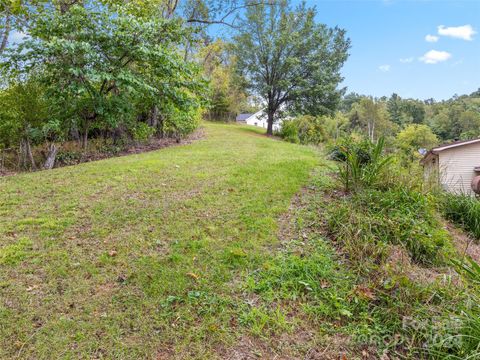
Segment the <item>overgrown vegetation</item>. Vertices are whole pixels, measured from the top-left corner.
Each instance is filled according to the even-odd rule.
[[[293,145],[264,137],[255,128],[206,123],[206,138],[189,145],[39,174],[25,174],[0,180],[0,358],[206,358],[244,357],[329,358],[442,358],[459,359],[480,357],[480,266],[460,250],[440,214],[480,239],[480,202],[470,197],[428,192],[422,185],[419,151],[446,140],[479,136],[479,92],[441,102],[390,97],[376,98],[345,93],[340,70],[347,59],[350,42],[344,30],[316,23],[316,9],[288,1],[178,0],[7,0],[0,3],[0,169],[50,169],[123,153],[131,146],[151,149],[162,140],[176,142],[194,132],[201,120],[232,121],[237,113],[263,109],[268,117],[267,134],[271,135],[274,122],[284,120],[278,134]],[[231,43],[209,36],[208,25],[232,25]],[[26,35],[17,45],[7,43],[12,30]]]
[[[451,236],[444,226],[438,211],[439,201],[436,195],[423,190],[420,173],[404,168],[402,156],[386,155],[383,140],[373,143],[367,140],[355,141],[350,138],[331,148],[331,157],[338,161],[337,191],[325,190],[323,203],[319,211],[324,220],[320,228],[344,259],[349,271],[356,276],[357,287],[368,301],[369,323],[362,323],[362,312],[353,313],[352,321],[360,322],[352,329],[347,331],[362,344],[370,344],[377,348],[378,353],[417,358],[426,357],[435,357],[434,352],[446,344],[452,335],[458,336],[462,333],[448,318],[459,304],[468,304],[469,297],[462,286],[457,285],[452,287],[434,279],[429,269],[449,266],[450,260],[458,257],[453,245]],[[420,281],[422,272],[428,274],[426,280]],[[455,351],[466,351],[461,344]]]
[[[385,175],[388,170],[387,167],[392,158],[384,155],[384,139],[380,138],[376,144],[366,140],[359,142],[355,142],[350,139],[346,139],[334,147],[331,153],[331,158],[340,161],[339,172],[338,170],[339,177],[346,191],[356,191],[362,188],[366,188],[376,186],[381,178]]]
[[[385,190],[366,189],[340,200],[328,207],[327,220],[328,227],[337,241],[341,242],[344,250],[348,252],[350,258],[355,261],[374,264],[382,263],[389,254],[385,252],[389,244],[398,245],[406,249],[414,261],[425,264],[433,264],[445,261],[449,249],[450,239],[447,231],[442,228],[440,219],[436,213],[435,205],[430,197],[415,189],[406,189],[402,184]],[[368,267],[363,268],[368,271]]]
[[[432,358],[453,360],[462,359],[475,359],[480,357],[480,265],[470,258],[460,260],[454,260],[453,262],[459,274],[465,279],[467,287],[466,292],[466,299],[456,308],[451,309],[449,326],[446,334],[428,349],[428,353]]]
[[[89,138],[102,136],[117,142],[121,139],[137,141],[146,140],[152,135],[181,137],[193,131],[198,124],[205,85],[202,81],[198,66],[182,57],[176,49],[189,38],[189,31],[176,19],[156,17],[154,13],[138,15],[127,6],[106,5],[96,1],[61,7],[43,5],[29,8],[28,37],[22,42],[6,51],[3,66],[7,86],[0,94],[3,104],[0,114],[0,138],[2,148],[20,147],[21,159],[20,167],[38,168],[31,150],[33,146],[47,143],[51,145],[41,167],[51,168],[54,164],[59,144],[67,140],[78,140],[86,152]]]
[[[293,143],[308,144],[312,144],[317,145],[327,140],[327,136],[324,123],[324,117],[315,117],[307,115],[300,116],[292,120],[286,120],[282,122],[282,126],[278,134],[281,137],[285,140]]]
[[[444,214],[446,218],[450,220],[454,223],[462,227],[478,240],[480,239],[480,203],[477,198],[467,195],[447,193],[443,193],[440,195],[441,201],[441,210]]]

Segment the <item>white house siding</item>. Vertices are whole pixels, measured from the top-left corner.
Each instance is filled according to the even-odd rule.
[[[263,110],[254,114],[248,118],[246,120],[246,124],[261,127],[266,129],[268,126],[267,116],[264,114]],[[273,124],[273,130],[276,131],[280,130],[281,126],[281,123],[282,122],[278,121]]]
[[[474,170],[475,167],[480,166],[480,143],[474,143],[443,150],[438,153],[439,159],[440,184],[448,191],[458,193],[472,194],[471,185],[472,178],[478,175]]]
[[[438,166],[439,168],[438,161],[438,155],[432,154],[428,156],[423,165],[424,167],[424,178],[426,182],[427,183],[431,185],[438,185],[438,173],[439,175]]]

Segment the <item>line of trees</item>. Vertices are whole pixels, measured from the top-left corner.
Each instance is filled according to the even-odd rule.
[[[151,135],[180,137],[190,132],[196,127],[205,96],[206,86],[199,65],[187,59],[182,52],[194,33],[181,19],[171,16],[171,2],[160,3],[154,8],[140,8],[130,1],[127,5],[108,1],[78,1],[41,1],[23,4],[23,9],[16,8],[18,31],[24,31],[28,36],[19,44],[3,50],[2,75],[3,81],[0,99],[0,143],[4,148],[19,146],[22,167],[53,167],[59,144],[67,140],[77,140],[87,151],[89,138],[99,136],[117,141],[121,139],[144,139]],[[39,144],[47,144],[48,150],[42,165],[38,165],[32,152],[32,147]],[[13,13],[13,8],[7,8],[7,17]]]
[[[437,139],[437,141],[446,142],[454,140],[469,139],[480,136],[480,92],[476,91],[471,94],[462,96],[455,96],[448,100],[437,102],[432,99],[423,101],[415,99],[404,99],[394,93],[390,97],[374,98],[351,93],[345,96],[341,106],[343,113],[347,115],[349,121],[346,130],[353,132],[365,133],[370,139],[375,139],[381,136],[386,137],[394,136],[407,127],[427,128]]]
[[[153,137],[172,137],[179,139],[194,131],[203,115],[211,119],[232,118],[241,110],[249,108],[242,80],[237,76],[235,59],[227,43],[212,40],[206,29],[212,24],[233,27],[242,9],[257,6],[257,2],[234,0],[88,0],[5,0],[0,3],[0,149],[14,149],[18,159],[18,167],[26,169],[52,168],[62,144],[74,142],[87,154],[92,139],[102,139],[110,143],[121,144],[148,140]],[[13,35],[24,38],[16,44],[9,41]]]
[[[480,90],[467,95],[456,96],[444,101],[437,102],[432,99],[423,101],[415,99],[405,99],[394,93],[389,97],[375,98],[354,93],[350,93],[342,97],[339,108],[334,115],[318,115],[311,117],[298,116],[292,120],[286,121],[279,135],[292,142],[317,144],[321,142],[337,141],[342,138],[349,137],[355,139],[365,138],[375,143],[379,138],[384,138],[389,149],[400,150],[410,162],[421,157],[420,149],[429,149],[439,144],[457,140],[465,140],[480,137]]]

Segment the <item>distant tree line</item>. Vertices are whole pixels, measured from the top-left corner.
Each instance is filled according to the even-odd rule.
[[[342,98],[337,111],[334,115],[318,115],[307,118],[300,116],[286,121],[280,135],[292,142],[305,143],[335,142],[346,137],[363,138],[375,142],[381,138],[385,139],[387,148],[401,150],[411,161],[421,156],[419,149],[428,149],[442,143],[458,140],[472,139],[480,136],[480,89],[468,95],[456,96],[444,101],[410,99],[401,97],[395,93],[388,97],[377,98],[353,93],[346,94]]]
[[[467,95],[454,96],[450,99],[438,102],[432,99],[422,101],[415,99],[404,99],[394,93],[390,97],[374,98],[353,93],[347,95],[343,98],[341,109],[348,117],[350,122],[349,127],[350,131],[368,132],[369,128],[374,130],[368,135],[379,136],[391,136],[407,126],[417,124],[427,125],[441,141],[447,141],[472,138],[480,136],[480,90]]]

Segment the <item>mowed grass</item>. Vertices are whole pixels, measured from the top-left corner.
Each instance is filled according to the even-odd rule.
[[[192,358],[211,358],[236,343],[246,324],[242,295],[251,273],[270,257],[272,250],[278,243],[278,219],[286,211],[293,196],[308,180],[313,168],[318,165],[319,157],[315,149],[270,139],[247,127],[207,124],[205,138],[191,144],[148,153],[117,158],[48,171],[0,178],[0,358],[33,358],[37,359],[70,358],[112,358],[121,359],[181,357]]]

